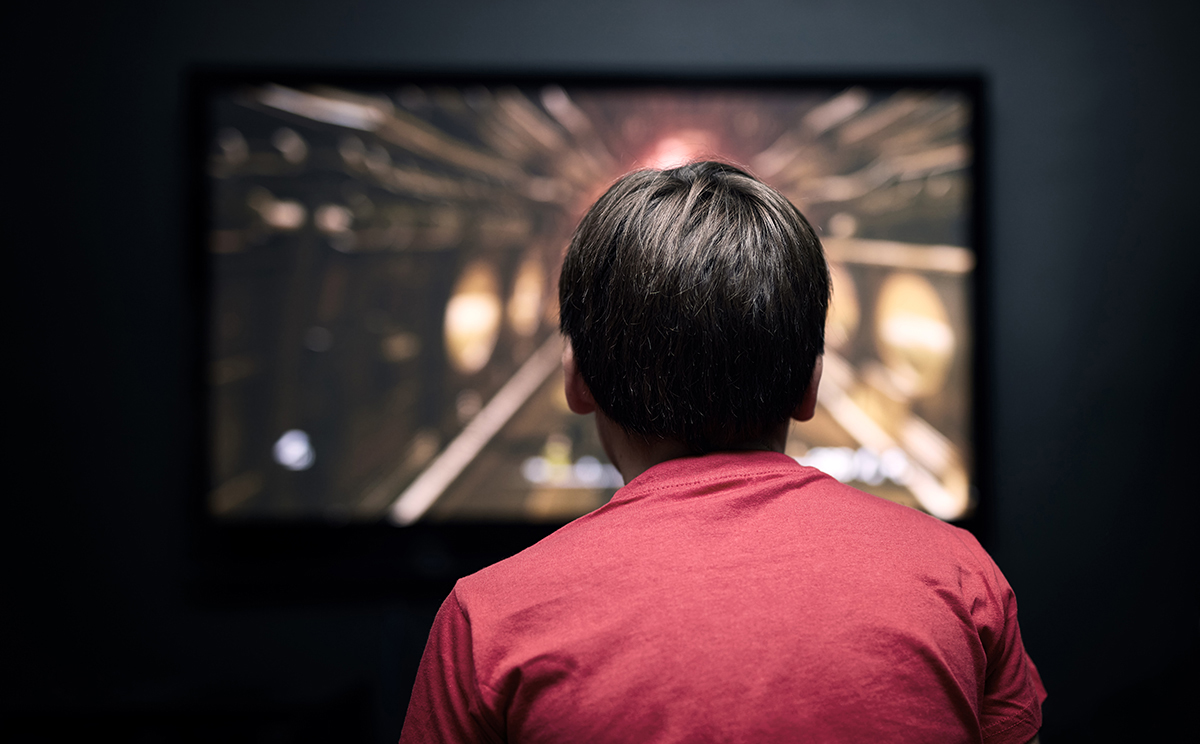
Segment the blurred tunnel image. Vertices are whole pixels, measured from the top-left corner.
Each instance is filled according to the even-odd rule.
[[[590,419],[570,414],[561,390],[556,280],[563,251],[582,212],[621,174],[638,167],[670,167],[699,158],[740,164],[787,195],[817,228],[833,270],[834,289],[817,417],[791,429],[787,453],[867,491],[953,520],[972,510],[974,187],[973,96],[955,85],[731,84],[620,82],[501,83],[442,79],[332,83],[295,79],[271,81],[212,79],[201,92],[207,317],[208,511],[226,520],[557,522],[571,519],[603,505],[623,483],[604,455]]]

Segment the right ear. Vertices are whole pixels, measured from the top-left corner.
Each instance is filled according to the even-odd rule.
[[[597,407],[589,388],[582,378],[574,357],[573,348],[569,337],[565,343],[562,359],[562,363],[564,378],[564,389],[566,400],[571,411],[577,414],[588,414],[594,412]]]

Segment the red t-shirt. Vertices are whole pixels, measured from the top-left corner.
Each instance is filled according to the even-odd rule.
[[[611,502],[513,557],[460,580],[439,611],[418,674],[400,741],[501,742],[1026,742],[1040,729],[1044,687],[1022,645],[1013,590],[971,534],[916,511],[855,490],[778,453],[746,452],[671,460],[652,468],[619,490]]]

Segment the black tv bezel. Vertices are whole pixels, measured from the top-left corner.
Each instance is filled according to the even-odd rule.
[[[969,324],[973,332],[971,381],[972,491],[974,507],[965,518],[951,522],[972,532],[987,547],[991,520],[990,362],[988,270],[988,162],[986,80],[982,74],[971,72],[854,73],[752,72],[538,72],[314,69],[306,68],[197,67],[184,73],[181,131],[185,132],[183,209],[191,288],[193,419],[196,423],[190,455],[193,488],[188,495],[190,587],[206,600],[245,602],[363,600],[445,594],[457,579],[520,551],[561,527],[563,523],[419,523],[401,528],[388,522],[335,524],[313,520],[282,522],[220,520],[208,512],[206,502],[209,489],[209,436],[207,359],[210,259],[205,245],[210,207],[206,163],[210,125],[207,102],[217,89],[264,83],[377,87],[407,83],[424,85],[603,86],[705,88],[722,86],[742,89],[843,87],[952,89],[969,98],[973,113],[968,135],[974,151],[970,231],[976,266],[970,275]]]

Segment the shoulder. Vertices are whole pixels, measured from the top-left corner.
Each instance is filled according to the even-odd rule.
[[[651,468],[618,491],[609,504],[570,523],[524,551],[461,580],[459,596],[466,607],[481,601],[521,601],[522,597],[558,596],[571,584],[589,585],[596,576],[627,571],[630,551],[668,553],[671,545],[683,540],[685,550],[696,543],[689,540],[692,535],[715,541],[714,531],[722,535],[720,546],[739,541],[737,536],[768,531],[786,545],[805,537],[831,544],[852,544],[914,557],[955,554],[971,565],[990,563],[971,534],[917,510],[861,491],[780,453],[750,453],[719,453],[670,461]]]

